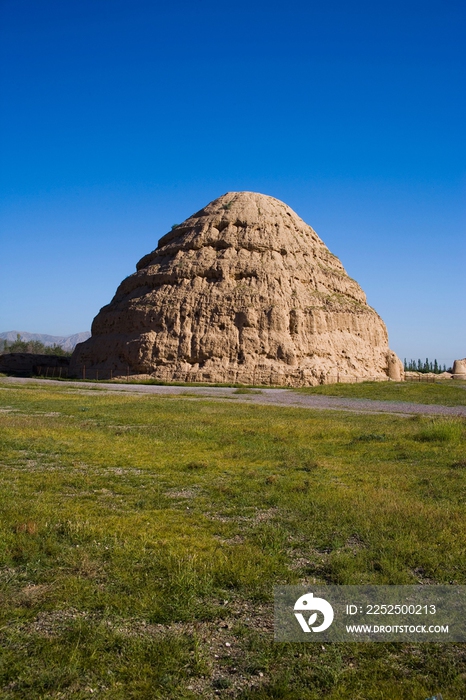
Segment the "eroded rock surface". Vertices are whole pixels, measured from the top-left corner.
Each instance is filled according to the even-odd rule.
[[[124,374],[128,371],[151,375],[164,380],[255,383],[290,385],[309,385],[344,377],[401,378],[402,366],[395,354],[389,350],[387,332],[383,321],[366,302],[365,294],[355,280],[348,276],[339,260],[326,247],[315,231],[282,202],[272,197],[250,192],[233,192],[222,196],[189,218],[161,239],[157,248],[139,261],[136,272],[122,282],[110,304],[102,308],[92,324],[92,338],[77,346],[72,358],[72,368],[79,374],[81,366]]]

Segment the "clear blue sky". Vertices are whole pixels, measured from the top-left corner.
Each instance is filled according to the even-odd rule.
[[[15,329],[53,334],[68,334],[88,329],[99,308],[110,301],[121,279],[134,271],[137,260],[152,249],[166,230],[226,191],[253,190],[285,200],[315,230],[364,289],[370,303],[387,323],[391,347],[403,358],[436,358],[448,364],[466,354],[465,309],[466,229],[466,96],[466,6],[462,0],[383,2],[240,0],[234,3],[205,0],[0,0],[0,202],[0,331]]]

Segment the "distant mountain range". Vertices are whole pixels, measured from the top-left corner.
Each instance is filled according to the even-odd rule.
[[[88,339],[91,335],[90,331],[82,332],[67,336],[55,336],[44,334],[38,334],[21,331],[11,330],[13,331],[4,332],[0,333],[0,340],[5,340],[12,342],[16,340],[18,335],[25,341],[31,341],[38,340],[46,346],[60,345],[65,351],[69,352],[73,351],[76,345]]]

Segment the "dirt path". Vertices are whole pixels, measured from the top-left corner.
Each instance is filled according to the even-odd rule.
[[[232,400],[242,403],[281,406],[326,410],[341,410],[362,413],[386,413],[406,415],[422,414],[427,415],[435,415],[466,416],[466,406],[458,406],[452,407],[401,402],[299,394],[289,389],[251,389],[249,393],[237,393],[239,389],[224,387],[160,386],[156,385],[101,383],[62,381],[58,385],[64,387],[70,387],[82,391],[116,391],[137,394],[148,394],[162,396],[171,396],[196,397],[220,400]],[[0,387],[18,384],[37,384],[57,386],[53,380],[9,377],[0,378]]]

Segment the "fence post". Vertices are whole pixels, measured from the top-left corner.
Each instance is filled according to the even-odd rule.
[[[127,383],[129,380],[129,367],[127,364]]]
[[[98,370],[96,370],[96,380],[98,380]]]
[[[82,377],[84,381],[85,379],[85,365],[83,365]]]

